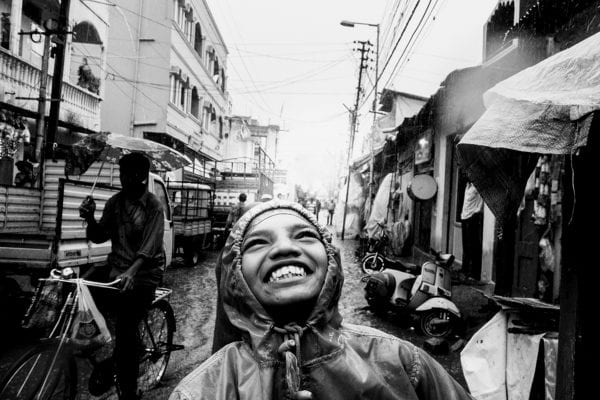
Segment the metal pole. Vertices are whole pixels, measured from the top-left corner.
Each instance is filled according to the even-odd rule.
[[[51,37],[47,33],[44,37],[44,43],[41,69],[40,76],[40,84],[38,108],[38,114],[36,124],[36,138],[35,157],[35,161],[39,163],[42,159],[41,155],[44,141],[44,135],[47,89],[49,62],[50,47]]]
[[[379,46],[380,30],[380,26],[378,23],[376,26],[377,31],[376,42],[376,66],[375,75],[374,92],[374,96],[372,108],[373,116],[373,124],[371,132],[370,149],[370,168],[369,191],[369,210],[371,210],[372,205],[374,181],[373,182],[374,172],[374,137],[376,126],[376,112],[378,91],[379,69],[378,67],[379,63]]]
[[[352,148],[352,139],[354,135],[355,121],[355,115],[354,111],[350,110],[351,114],[350,140],[348,151],[348,172],[346,186],[346,190],[344,206],[343,215],[341,236],[341,240],[344,240],[345,230],[345,226],[347,211],[347,206],[349,194],[349,189],[351,174],[351,167],[350,160]]]
[[[352,116],[351,121],[350,140],[348,152],[348,176],[347,180],[346,197],[344,205],[344,211],[342,225],[341,239],[344,240],[348,198],[350,179],[350,173],[351,169],[350,164],[354,138],[356,130],[357,116],[359,105],[362,81],[362,75],[363,71],[366,67],[365,60],[366,62],[365,53],[367,51],[366,47],[370,42],[358,41],[361,45],[360,51],[361,53],[361,57],[359,71],[358,82],[354,109],[350,112]]]
[[[55,141],[60,113],[60,109],[62,94],[62,86],[67,38],[67,32],[69,19],[70,3],[71,0],[62,0],[61,3],[58,24],[58,40],[56,48],[56,52],[51,94],[52,98],[49,117],[46,144],[51,151]]]

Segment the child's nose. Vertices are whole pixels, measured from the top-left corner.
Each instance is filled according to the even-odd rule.
[[[295,240],[289,237],[285,236],[277,239],[273,245],[271,253],[271,257],[274,258],[283,257],[292,255],[296,255],[300,254],[300,249]]]

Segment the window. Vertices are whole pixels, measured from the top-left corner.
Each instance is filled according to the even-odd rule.
[[[195,26],[194,44],[194,48],[198,55],[202,58],[202,52],[203,40],[201,27],[199,23],[196,23]]]
[[[179,93],[179,104],[178,104],[182,110],[186,111],[186,100],[187,88],[185,84],[181,83],[180,82],[181,89]]]
[[[189,78],[186,78],[184,74],[177,68],[172,68],[170,80],[170,102],[175,105],[182,110],[186,112],[188,111],[191,103],[191,93],[189,81]]]
[[[193,87],[192,91],[191,92],[191,103],[190,112],[194,117],[198,118],[200,117],[199,112],[200,99],[198,95],[197,87]]]
[[[210,108],[210,104],[203,108],[202,125],[205,131],[209,133],[210,119],[211,115]]]
[[[224,68],[221,68],[221,89],[224,93],[226,90],[225,76],[225,72]]]
[[[177,88],[179,82],[178,78],[175,74],[171,74],[170,79],[170,99],[171,103],[176,104],[177,94],[178,90],[178,86]]]

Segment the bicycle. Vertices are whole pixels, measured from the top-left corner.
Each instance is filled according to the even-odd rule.
[[[90,393],[97,396],[107,392],[114,386],[120,398],[118,381],[111,358],[98,362],[94,361],[91,354],[80,352],[71,340],[72,327],[78,308],[78,294],[76,287],[77,282],[90,286],[116,290],[114,286],[119,280],[106,283],[70,278],[68,268],[61,271],[53,270],[49,278],[41,279],[27,314],[32,313],[40,299],[40,294],[45,282],[62,282],[72,285],[66,294],[56,321],[49,335],[31,348],[14,363],[0,385],[0,399],[47,400],[55,399],[74,400],[77,394],[77,366],[75,357],[85,357],[95,366],[88,383]],[[183,346],[173,344],[173,334],[175,330],[174,313],[168,301],[172,290],[164,288],[157,288],[154,299],[139,327],[139,332],[141,345],[140,364],[138,379],[138,390],[145,392],[157,385],[165,374],[171,351],[183,349]]]
[[[407,261],[403,261],[389,253],[387,249],[391,241],[389,229],[383,224],[378,222],[377,224],[381,229],[381,234],[379,238],[369,238],[367,250],[361,261],[361,269],[364,274],[371,275],[379,272],[386,268],[408,271],[417,272],[418,266]]]

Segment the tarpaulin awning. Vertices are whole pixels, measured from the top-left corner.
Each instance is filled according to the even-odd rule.
[[[371,152],[364,154],[357,158],[352,161],[351,167],[354,171],[355,170],[359,169],[361,166],[365,165],[370,161],[371,157]],[[373,157],[377,157],[383,150],[385,146],[385,143],[378,146],[373,149]]]
[[[534,167],[536,159],[535,154],[573,154],[581,147],[586,145],[594,111],[600,110],[600,37],[599,33],[499,83],[484,94],[485,112],[464,136],[458,145],[458,152],[461,165],[497,218],[503,220],[516,210],[521,200],[526,180]]]

